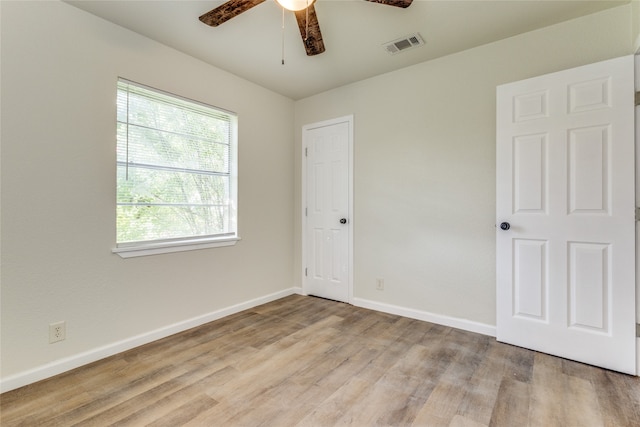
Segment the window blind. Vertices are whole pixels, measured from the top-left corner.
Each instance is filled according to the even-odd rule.
[[[236,194],[234,149],[237,117],[232,113],[179,97],[119,78],[117,85],[117,243],[123,243],[236,235],[235,199]]]

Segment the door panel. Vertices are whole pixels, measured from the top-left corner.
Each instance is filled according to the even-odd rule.
[[[350,293],[350,234],[351,230],[350,211],[350,121],[338,120],[334,122],[306,126],[303,130],[303,143],[306,152],[305,163],[306,174],[305,239],[305,272],[304,289],[305,293],[341,301],[348,302]]]
[[[569,214],[584,213],[596,213],[609,214],[609,207],[608,183],[611,180],[609,176],[610,165],[609,143],[610,126],[595,126],[585,128],[569,130]]]
[[[527,212],[532,213],[544,213],[546,209],[546,176],[547,158],[546,160],[547,144],[547,134],[541,134],[537,135],[530,135],[515,137],[513,150],[514,154],[513,164],[514,172],[514,212],[521,213]]]
[[[608,314],[610,310],[608,296],[610,292],[610,245],[586,243],[569,242],[569,280],[570,292],[569,297],[570,327],[581,328],[608,333]]]
[[[627,373],[636,373],[635,312],[635,227],[633,71],[633,57],[624,57],[509,84],[497,88],[497,221],[511,223],[507,230],[497,229],[497,338],[501,341]]]
[[[514,315],[516,316],[546,321],[547,270],[546,248],[547,242],[541,240],[519,239],[514,239],[514,281],[513,285],[514,299]]]

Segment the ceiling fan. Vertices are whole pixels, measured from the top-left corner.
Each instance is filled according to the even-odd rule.
[[[319,54],[325,51],[323,40],[314,6],[315,0],[275,0],[284,8],[294,12],[307,55],[310,56]],[[199,17],[200,21],[211,26],[217,26],[267,0],[230,0]],[[365,0],[367,1],[397,7],[406,8],[410,6],[413,0]]]

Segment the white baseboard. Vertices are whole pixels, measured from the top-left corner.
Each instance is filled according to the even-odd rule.
[[[204,324],[244,310],[248,309],[294,294],[301,294],[303,289],[294,287],[212,312],[123,340],[68,357],[16,374],[0,379],[0,393],[12,390],[59,374],[96,361],[131,349]]]
[[[96,361],[204,324],[293,294],[305,295],[301,287],[294,287],[225,308],[117,342],[49,363],[30,370],[19,373],[0,380],[0,394],[59,374]],[[356,306],[396,315],[429,322],[495,337],[496,331],[495,326],[464,319],[456,318],[384,303],[354,297],[352,304]],[[637,342],[638,374],[640,374],[640,338]]]
[[[409,308],[368,300],[358,298],[354,298],[352,302],[354,306],[370,309],[387,313],[438,324],[494,337],[496,336],[496,328],[495,326],[464,319],[446,316]]]

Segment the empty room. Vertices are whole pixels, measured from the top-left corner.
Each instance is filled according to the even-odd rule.
[[[138,425],[191,426],[640,426],[640,294],[637,283],[637,146],[640,75],[640,1],[328,0],[72,0],[26,1],[0,0],[0,424],[4,426]]]

